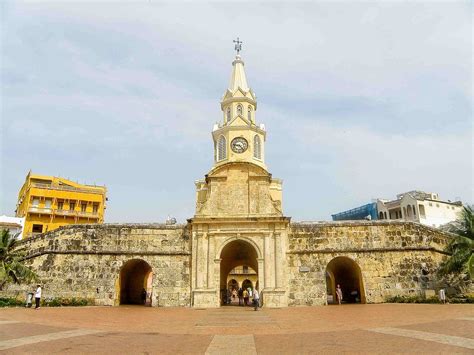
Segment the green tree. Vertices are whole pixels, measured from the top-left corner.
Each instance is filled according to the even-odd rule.
[[[440,274],[445,275],[453,273],[467,273],[471,279],[474,275],[474,217],[472,207],[465,206],[459,219],[450,226],[449,231],[456,234],[446,247],[446,251],[451,255],[440,267]]]
[[[24,264],[25,256],[25,252],[21,251],[16,248],[18,241],[17,236],[12,236],[8,230],[2,230],[0,236],[0,291],[8,283],[19,283],[33,281],[38,279],[37,275],[28,267]]]

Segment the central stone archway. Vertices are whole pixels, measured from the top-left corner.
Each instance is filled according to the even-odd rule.
[[[152,268],[148,263],[141,259],[132,259],[125,263],[120,270],[119,283],[120,290],[118,299],[120,305],[129,304],[133,304],[142,305],[149,304],[151,298],[152,286]],[[146,294],[143,293],[145,289]]]
[[[258,279],[258,253],[255,247],[250,242],[239,239],[231,241],[224,246],[220,254],[220,288],[221,300],[220,304],[223,304],[222,300],[224,299],[227,289],[227,278],[230,272],[237,267],[242,266],[248,266],[257,272],[257,281]]]
[[[326,270],[326,278],[328,299],[328,303],[337,303],[336,292],[336,285],[340,284],[343,294],[343,302],[348,303],[366,303],[364,286],[360,267],[356,262],[348,257],[344,257],[340,256],[333,259],[328,263]]]

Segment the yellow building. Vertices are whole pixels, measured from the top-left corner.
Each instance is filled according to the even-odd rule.
[[[16,216],[25,218],[23,234],[23,238],[28,238],[35,234],[48,232],[61,226],[73,224],[96,223],[103,223],[106,198],[106,190],[105,186],[101,186],[83,185],[63,178],[33,174],[31,172],[26,176],[26,180],[19,193],[16,211]]]

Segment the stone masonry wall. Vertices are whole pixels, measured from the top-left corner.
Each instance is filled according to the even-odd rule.
[[[99,224],[95,225],[78,225],[63,227],[56,230],[21,242],[20,247],[28,252],[28,262],[39,275],[43,286],[43,298],[64,297],[69,298],[76,297],[93,299],[96,305],[116,305],[119,298],[117,286],[121,267],[130,259],[142,259],[151,266],[153,274],[153,297],[152,302],[154,306],[188,306],[190,302],[190,279],[191,259],[189,229],[184,225],[177,226],[149,224],[145,225],[137,224]],[[34,290],[34,285],[12,286],[4,291],[3,295],[16,295],[23,297],[26,291]]]
[[[450,235],[435,229],[414,223],[387,221],[365,221],[349,222],[338,222],[310,224],[294,223],[290,225],[287,256],[288,270],[288,296],[289,305],[314,305],[326,303],[326,267],[333,258],[340,256],[349,257],[357,263],[361,270],[367,304],[383,302],[388,296],[424,294],[424,290],[435,288],[435,270],[446,255],[442,252]]]

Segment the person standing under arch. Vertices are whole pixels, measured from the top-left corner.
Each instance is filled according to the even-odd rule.
[[[337,284],[336,291],[336,295],[339,306],[340,305],[342,301],[343,295],[342,290],[339,284]]]

